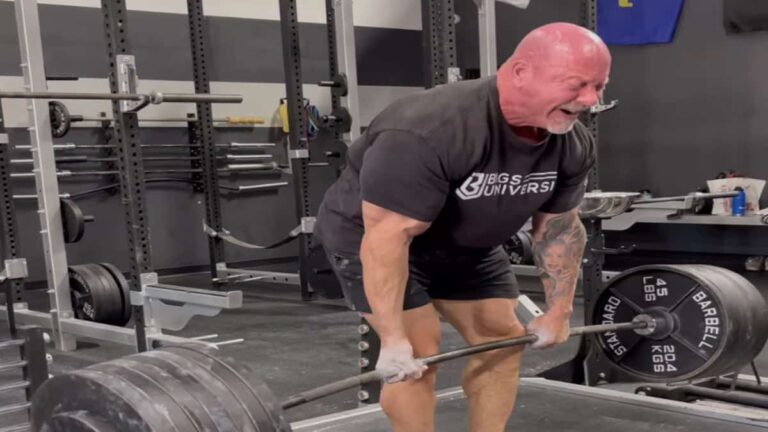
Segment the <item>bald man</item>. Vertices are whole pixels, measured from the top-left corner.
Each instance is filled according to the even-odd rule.
[[[534,30],[522,40],[512,56],[501,66],[496,76],[437,87],[400,99],[377,116],[363,135],[349,149],[345,171],[325,195],[315,229],[342,284],[347,304],[370,322],[382,341],[377,368],[397,372],[382,389],[381,404],[396,431],[434,431],[435,371],[414,360],[437,353],[441,336],[439,316],[455,327],[470,345],[532,333],[538,335],[537,349],[558,344],[567,339],[575,287],[586,239],[576,210],[585,192],[585,179],[595,160],[593,138],[576,117],[599,101],[609,76],[611,57],[606,45],[594,33],[570,23],[553,23]],[[469,360],[462,382],[468,400],[471,431],[503,431],[512,411],[517,391],[522,347],[476,355]],[[501,245],[532,216],[534,252],[546,294],[547,312],[524,328],[515,316],[517,283]]]

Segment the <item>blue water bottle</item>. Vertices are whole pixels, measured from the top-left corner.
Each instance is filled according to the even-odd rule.
[[[740,186],[734,189],[739,193],[732,198],[732,216],[744,216],[746,209],[746,195],[744,191]]]

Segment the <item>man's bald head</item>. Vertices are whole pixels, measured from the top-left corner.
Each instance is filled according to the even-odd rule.
[[[523,59],[534,62],[570,61],[574,62],[591,61],[610,64],[611,56],[608,48],[598,35],[583,27],[574,24],[558,22],[544,25],[535,29],[526,35],[518,45],[510,60],[517,59]]]
[[[571,129],[577,118],[578,113],[598,103],[610,72],[611,56],[606,44],[594,33],[582,27],[568,23],[553,23],[536,28],[524,37],[513,54],[500,68],[497,79],[502,109],[508,122],[514,126],[532,126],[548,130],[553,133],[564,133]]]

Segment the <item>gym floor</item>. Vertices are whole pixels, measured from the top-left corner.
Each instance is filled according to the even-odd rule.
[[[244,338],[245,342],[220,347],[223,353],[253,366],[280,400],[300,391],[356,374],[358,370],[357,331],[358,317],[344,307],[341,301],[320,300],[313,302],[302,302],[296,287],[258,283],[245,283],[235,286],[243,291],[244,300],[242,309],[226,311],[213,318],[195,317],[179,335],[196,336],[216,333],[222,339]],[[646,409],[628,409],[610,401],[603,401],[604,409],[593,411],[595,405],[586,406],[583,399],[524,385],[517,406],[517,414],[510,423],[510,430],[529,430],[523,424],[536,424],[537,430],[605,430],[607,424],[613,430],[708,430],[695,420],[680,413],[662,418]],[[51,373],[56,374],[132,353],[127,346],[85,341],[80,343],[77,351],[65,353],[48,348],[53,357]],[[291,423],[358,407],[355,391],[352,390],[287,411]],[[524,358],[522,376],[533,376],[572,357],[577,350],[578,340],[574,338],[563,345],[549,350],[528,350]],[[462,425],[465,420],[465,400],[453,397],[441,403],[438,412],[438,424]],[[438,377],[438,389],[446,389],[460,385],[464,359],[441,365]],[[162,282],[203,288],[207,274],[165,277]],[[442,350],[456,349],[464,344],[456,332],[445,323]],[[748,276],[768,298],[768,275],[748,272]],[[376,421],[376,426],[365,427],[365,431],[388,430],[381,413],[355,421]],[[45,303],[45,294],[41,291],[29,295],[30,306],[39,310]],[[757,366],[762,375],[768,375],[768,348],[757,359]],[[583,309],[578,298],[572,324],[582,325]],[[536,279],[520,278],[521,288],[535,290]],[[23,422],[23,417],[9,418],[0,418],[0,427]],[[0,405],[12,403],[8,395],[2,395]],[[361,423],[349,422],[351,430],[361,430]],[[595,417],[605,417],[606,422],[599,426]],[[659,423],[666,423],[671,429],[658,429]],[[3,383],[14,379],[1,377]],[[530,295],[538,303],[543,299]],[[467,430],[464,425],[455,430]],[[291,271],[284,268],[277,271]]]

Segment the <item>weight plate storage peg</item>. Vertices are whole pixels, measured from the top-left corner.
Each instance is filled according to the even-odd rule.
[[[751,361],[762,349],[768,337],[768,316],[766,303],[759,291],[745,278],[727,269],[705,265],[653,265],[631,269],[616,276],[598,297],[592,315],[593,324],[607,324],[624,321],[640,315],[651,316],[656,324],[654,335],[644,336],[635,332],[610,332],[596,336],[600,352],[607,363],[637,380],[655,382],[683,381],[700,377],[710,377],[737,371]]]

